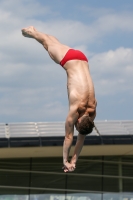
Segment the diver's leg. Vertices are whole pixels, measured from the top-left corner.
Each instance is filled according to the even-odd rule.
[[[58,42],[59,44],[59,41],[53,36],[48,35],[44,33],[42,33],[38,31],[32,26],[31,26],[27,28],[23,28],[22,31],[22,35],[26,37],[33,38],[35,39],[44,46],[45,49],[48,50],[49,41],[50,43],[54,42]]]

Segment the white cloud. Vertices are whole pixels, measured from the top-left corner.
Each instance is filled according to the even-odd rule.
[[[94,23],[97,28],[101,33],[105,35],[108,31],[109,33],[112,32],[116,32],[118,30],[125,31],[125,32],[129,31],[133,31],[133,25],[132,23],[133,15],[132,13],[128,13],[124,12],[125,13],[119,13],[115,14],[117,13],[110,14],[104,15],[106,16],[99,17],[99,19]]]
[[[44,15],[42,16],[49,14],[51,14],[51,11],[49,7],[48,6],[44,6],[46,7],[40,5],[40,3],[34,0],[18,0],[20,1],[16,0],[1,0],[0,5],[0,7],[4,9],[5,10],[11,11],[10,12],[12,17],[16,17],[16,15],[20,17],[18,18],[25,18],[39,16]]]
[[[64,121],[67,113],[67,106],[58,101],[58,96],[63,95],[66,93],[64,92],[57,92],[59,91],[57,90],[62,88],[49,87],[42,86],[42,88],[24,88],[19,88],[19,90],[14,88],[0,88],[0,94],[4,94],[0,98],[0,107],[1,113],[0,118],[1,116],[2,120],[6,118],[14,119],[14,117],[18,121],[46,121],[52,119],[60,120]]]
[[[132,21],[133,17],[133,13],[130,11],[128,10],[127,12],[126,8],[121,11],[119,9],[119,11],[112,8],[102,7],[98,8],[89,6],[81,6],[80,10],[83,12],[85,12],[87,14],[88,18],[91,18],[93,22],[91,25],[92,25],[94,29],[98,29],[99,30],[98,34],[103,32],[103,34],[106,34],[108,32],[117,31],[118,29],[126,31],[133,31],[133,25]]]
[[[94,80],[96,87],[97,93],[101,95],[101,94],[105,95],[112,94],[120,93],[126,91],[132,92],[133,78],[132,80],[133,74],[133,49],[126,48],[120,47],[122,48],[119,48],[114,51],[110,50],[110,51],[94,55],[90,60],[90,69],[94,78]]]

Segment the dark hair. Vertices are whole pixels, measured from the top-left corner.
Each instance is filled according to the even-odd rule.
[[[83,135],[85,135],[90,134],[93,130],[94,126],[95,127],[94,123],[90,118],[89,116],[85,116],[81,121],[79,124],[79,128],[78,126],[79,130],[79,133]]]

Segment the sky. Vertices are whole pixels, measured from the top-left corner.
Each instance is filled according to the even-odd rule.
[[[33,122],[58,121],[65,121],[68,111],[68,101],[66,85],[67,77],[64,69],[52,61],[45,50],[42,45],[33,39],[23,37],[21,33],[21,29],[32,25],[39,31],[55,36],[62,43],[83,51],[89,60],[90,71],[94,83],[96,98],[98,103],[97,108],[97,115],[96,120],[133,120],[133,0],[116,0],[107,1],[103,0],[69,0],[65,1],[61,0],[1,0],[0,3],[0,89],[0,123]]]

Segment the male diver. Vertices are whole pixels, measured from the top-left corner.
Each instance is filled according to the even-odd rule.
[[[69,110],[68,115],[66,119],[65,126],[65,136],[63,146],[63,156],[64,172],[73,172],[76,167],[76,163],[79,155],[83,146],[86,135],[92,132],[94,126],[94,120],[96,116],[96,110],[97,102],[95,98],[95,94],[94,87],[91,76],[89,70],[89,66],[87,57],[80,51],[70,48],[70,47],[60,43],[55,37],[39,32],[32,26],[22,29],[23,36],[36,39],[40,43],[41,43],[48,53],[51,58],[58,64],[59,64],[66,70],[67,76],[67,85],[69,104]],[[79,133],[76,143],[73,155],[70,162],[68,161],[70,149],[72,144],[74,132],[74,125]]]

